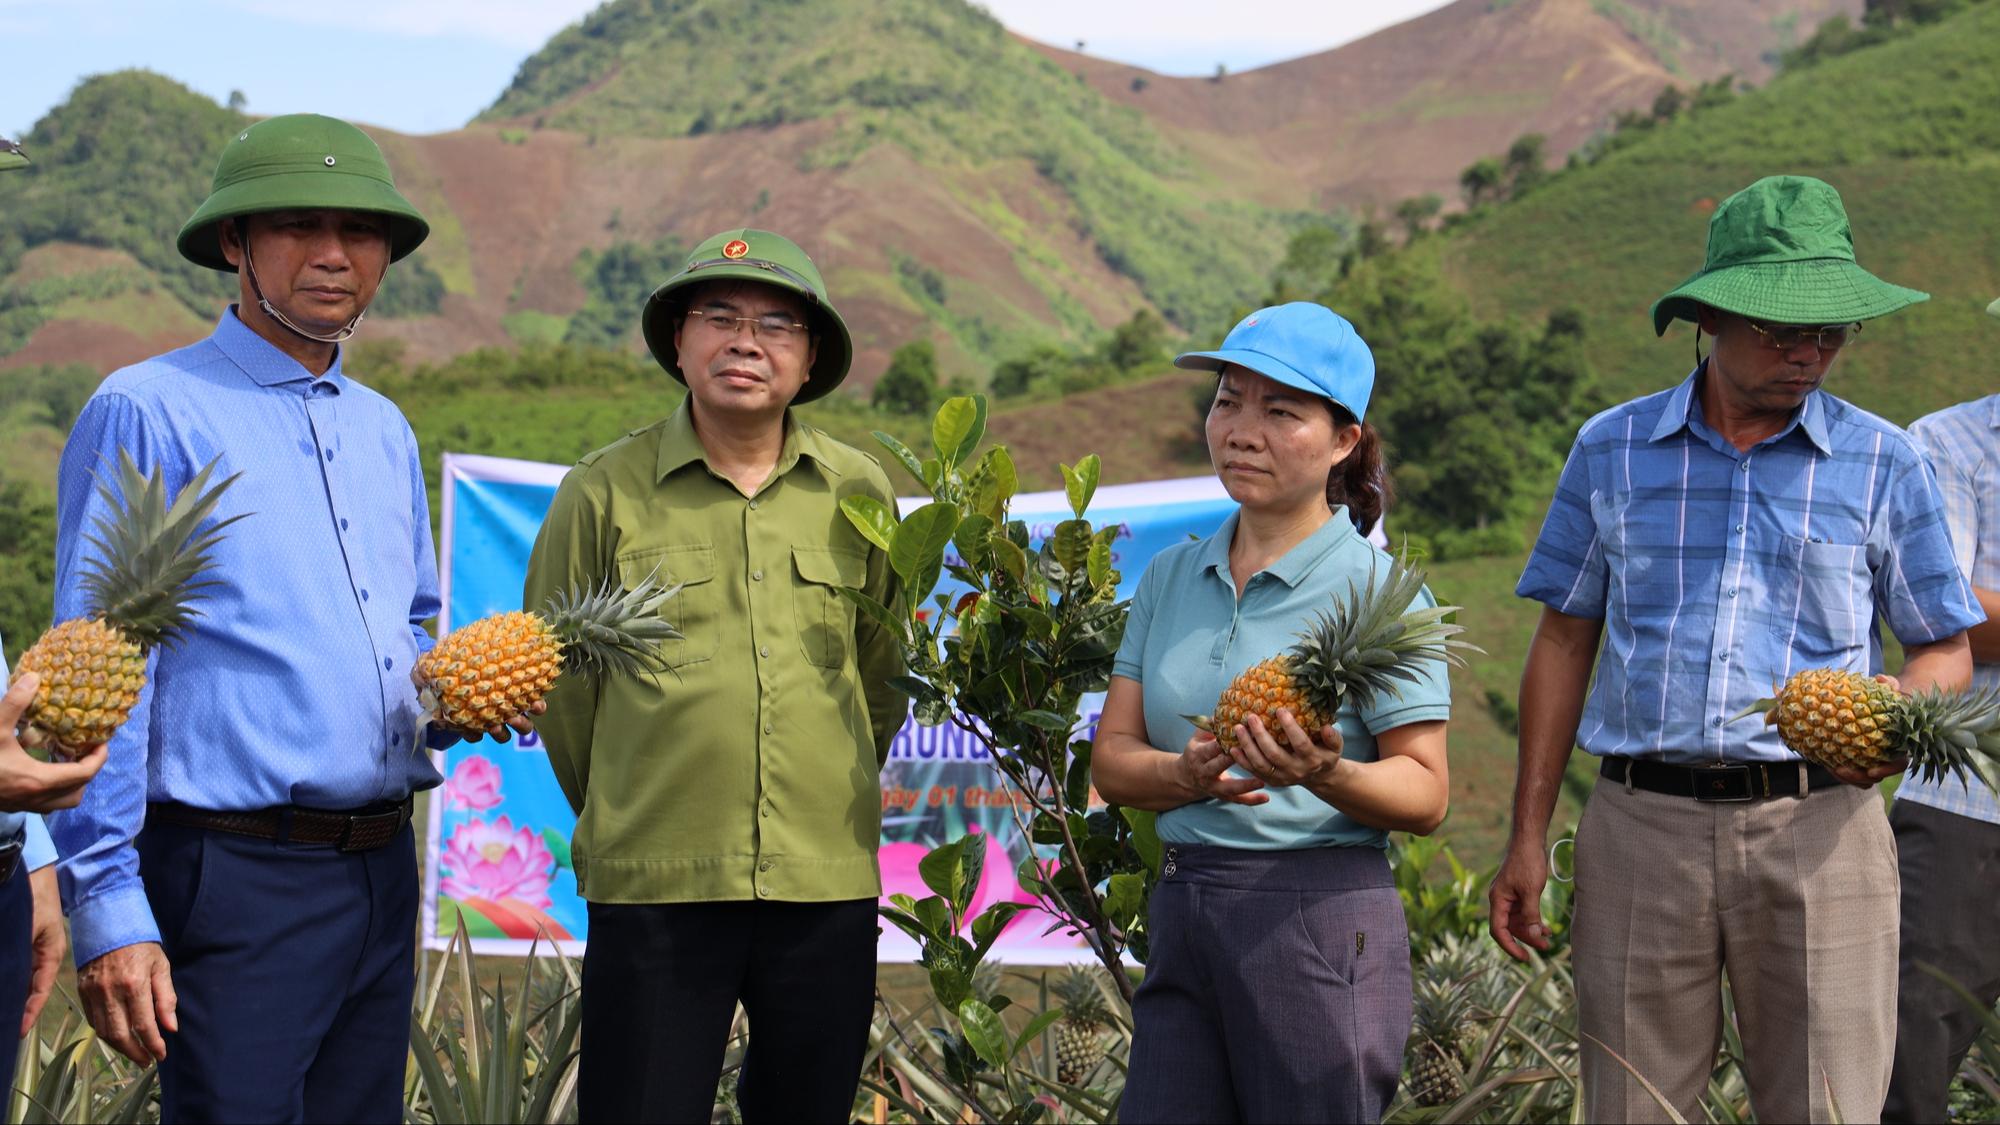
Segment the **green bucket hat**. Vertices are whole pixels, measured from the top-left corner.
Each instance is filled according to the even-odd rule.
[[[694,248],[679,272],[651,293],[642,315],[642,331],[652,356],[669,374],[685,385],[686,379],[679,367],[673,332],[685,311],[685,300],[674,295],[688,287],[711,281],[731,280],[761,283],[799,294],[805,299],[818,350],[809,378],[794,400],[795,405],[826,396],[845,379],[851,360],[853,342],[844,321],[828,300],[823,279],[811,259],[792,241],[769,231],[744,228],[717,233]]]
[[[0,137],[0,171],[29,166],[31,162],[18,144],[4,137]]]
[[[1856,264],[1849,222],[1837,191],[1822,180],[1801,176],[1775,176],[1762,179],[1724,200],[1710,219],[1705,262],[1702,269],[1655,302],[1652,309],[1657,334],[1663,334],[1674,318],[1695,320],[1699,304],[1776,324],[1821,325],[1864,321],[1928,299],[1928,294],[1883,282]]]
[[[251,214],[292,209],[341,209],[385,215],[390,225],[391,261],[399,260],[419,246],[428,234],[428,224],[415,207],[396,190],[387,162],[375,142],[359,129],[340,120],[312,113],[272,117],[244,128],[225,145],[214,174],[212,192],[182,227],[176,240],[180,254],[199,265],[228,273],[236,270],[223,255],[217,229],[220,222]]]

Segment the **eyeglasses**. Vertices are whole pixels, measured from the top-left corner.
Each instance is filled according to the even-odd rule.
[[[1833,351],[1851,342],[1863,330],[1860,323],[1818,326],[1766,325],[1746,319],[1745,323],[1762,338],[1766,346],[1782,351],[1790,351],[1801,343],[1811,341],[1819,351]]]
[[[786,346],[802,341],[808,332],[807,326],[793,321],[786,315],[774,313],[756,317],[739,317],[712,310],[690,310],[687,317],[717,335],[735,336],[740,330],[738,324],[748,324],[753,338],[774,346]]]

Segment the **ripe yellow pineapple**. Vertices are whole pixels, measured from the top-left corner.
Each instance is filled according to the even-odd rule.
[[[417,662],[417,673],[425,685],[421,699],[432,724],[465,734],[476,734],[497,728],[541,701],[559,674],[568,671],[631,673],[665,670],[658,653],[659,643],[682,635],[657,614],[658,607],[680,590],[680,586],[664,587],[651,577],[630,592],[608,580],[593,590],[560,592],[551,598],[542,613],[512,611],[483,618],[446,635]]]
[[[1458,650],[1483,651],[1454,637],[1464,629],[1443,620],[1459,608],[1453,605],[1411,610],[1426,577],[1401,555],[1393,560],[1379,584],[1372,574],[1365,589],[1350,584],[1347,596],[1331,614],[1320,612],[1288,652],[1262,660],[1236,677],[1221,695],[1212,716],[1186,716],[1229,748],[1236,746],[1235,728],[1254,713],[1274,733],[1280,729],[1277,710],[1289,709],[1301,727],[1317,741],[1319,730],[1333,722],[1345,700],[1352,697],[1358,706],[1366,706],[1379,694],[1396,692],[1396,683],[1416,680],[1420,662],[1434,659],[1462,665]]]
[[[1761,700],[1735,718],[1761,713],[1767,725],[1775,725],[1784,744],[1805,759],[1833,768],[1868,769],[1908,755],[1911,771],[1930,781],[1950,774],[1963,781],[1968,768],[1977,772],[1992,786],[1995,778],[1994,757],[2000,755],[2000,689],[1947,694],[1934,690],[1904,696],[1887,685],[1860,674],[1829,669],[1813,669],[1795,674],[1769,698]]]
[[[213,513],[223,491],[237,479],[234,475],[209,488],[213,460],[188,482],[171,505],[166,501],[164,473],[141,474],[129,454],[121,450],[117,488],[100,479],[97,492],[114,515],[99,516],[90,539],[99,555],[85,564],[80,577],[90,615],[56,624],[22,655],[14,672],[38,674],[42,684],[23,715],[22,743],[67,759],[108,740],[129,716],[145,683],[148,652],[184,631],[198,613],[188,604],[213,582],[197,582],[223,529],[243,514],[198,529]]]

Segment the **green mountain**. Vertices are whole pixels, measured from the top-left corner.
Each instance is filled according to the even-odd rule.
[[[1932,293],[1932,300],[1871,324],[1834,370],[1828,390],[1900,423],[2000,384],[1987,357],[2000,340],[1999,326],[1980,312],[2000,289],[2000,25],[2000,6],[1988,3],[1897,40],[1780,76],[1763,89],[1668,128],[1490,212],[1426,246],[1448,279],[1482,311],[1537,319],[1558,305],[1576,305],[1591,328],[1589,353],[1613,394],[1628,397],[1679,381],[1692,363],[1691,328],[1681,323],[1656,341],[1647,312],[1652,301],[1701,266],[1707,218],[1719,200],[1763,175],[1797,173],[1823,177],[1843,194],[1861,263],[1882,277]]]

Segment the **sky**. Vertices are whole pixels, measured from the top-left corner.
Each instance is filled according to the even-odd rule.
[[[561,28],[589,13],[596,0],[91,0],[0,0],[0,135],[20,137],[84,76],[135,66],[162,73],[220,101],[241,90],[251,113],[323,112],[409,134],[457,129],[499,96],[521,61]],[[1083,40],[1086,53],[1177,75],[1211,75],[1219,62],[1233,72],[1322,51],[1438,7],[1447,0],[1055,0],[986,0],[983,6],[1016,33],[1069,48]],[[310,41],[316,54],[302,65],[296,46]]]

